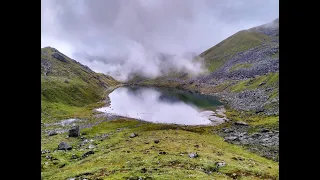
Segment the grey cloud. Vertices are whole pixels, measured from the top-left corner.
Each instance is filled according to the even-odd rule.
[[[278,1],[246,0],[241,1],[233,0],[136,0],[42,0],[41,11],[41,29],[43,45],[54,46],[63,53],[66,46],[70,52],[64,52],[68,55],[99,72],[109,73],[117,78],[126,79],[130,73],[142,72],[144,75],[154,77],[162,74],[168,67],[187,70],[196,74],[202,71],[201,64],[194,64],[191,57],[184,57],[188,53],[198,54],[238,31],[268,22],[278,17]],[[176,55],[166,62],[159,57],[159,53]],[[57,45],[49,44],[51,42]]]

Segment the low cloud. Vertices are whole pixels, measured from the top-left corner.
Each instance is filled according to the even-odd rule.
[[[123,0],[89,0],[42,0],[41,15],[41,24],[42,47],[47,46],[55,47],[63,53],[99,72],[109,74],[120,80],[125,80],[133,73],[138,73],[150,77],[162,75],[170,69],[183,70],[195,75],[204,70],[201,61],[193,62],[193,57],[209,48],[237,31],[266,23],[278,17],[278,1],[263,1],[249,0],[241,2],[234,0],[176,0],[172,1],[166,0],[137,0],[133,1]]]

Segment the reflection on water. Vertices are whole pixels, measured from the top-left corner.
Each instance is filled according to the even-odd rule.
[[[161,88],[128,87],[122,87],[115,90],[109,95],[111,102],[111,106],[97,109],[99,111],[111,114],[135,118],[157,123],[168,123],[192,125],[197,125],[210,124],[214,121],[218,122],[219,121],[224,122],[223,118],[219,118],[215,116],[215,112],[209,111],[212,113],[201,113],[199,109],[213,109],[216,107],[223,105],[217,98],[194,93],[176,90]]]

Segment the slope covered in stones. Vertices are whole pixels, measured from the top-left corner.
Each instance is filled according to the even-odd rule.
[[[206,94],[217,95],[224,99],[231,108],[242,111],[246,111],[271,115],[278,115],[279,101],[278,97],[279,71],[279,18],[272,22],[245,30],[240,31],[200,54],[196,59],[202,60],[208,69],[208,73],[194,77],[189,77],[187,73],[177,73],[153,79],[136,78],[127,83],[136,83],[144,85],[153,85],[174,87],[196,91]]]
[[[41,48],[41,110],[42,118],[46,118],[51,117],[48,119],[79,115],[87,112],[83,109],[88,108],[92,104],[96,103],[104,98],[106,90],[110,87],[112,87],[118,84],[116,80],[109,76],[100,73],[96,73],[89,68],[66,56],[54,48],[49,47]]]

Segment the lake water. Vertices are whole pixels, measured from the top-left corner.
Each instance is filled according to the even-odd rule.
[[[224,122],[227,120],[224,113],[223,104],[215,97],[203,95],[186,91],[177,90],[165,88],[134,87],[120,87],[108,95],[111,101],[111,106],[96,109],[99,111],[110,114],[134,118],[152,122],[155,123],[168,123],[190,125],[198,125],[219,124]]]

